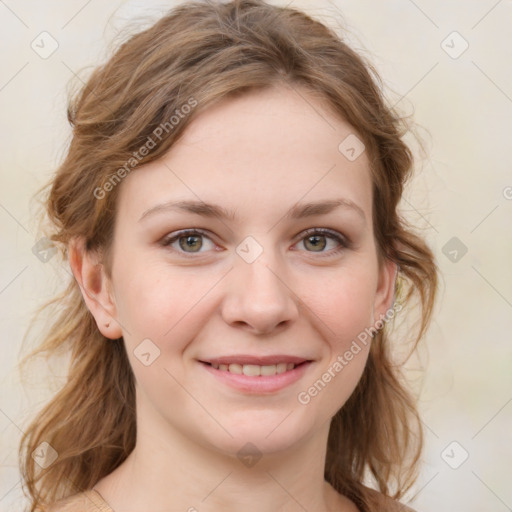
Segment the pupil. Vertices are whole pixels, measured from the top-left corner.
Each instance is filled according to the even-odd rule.
[[[319,245],[320,241],[320,239],[324,238],[323,236],[313,235],[315,236],[310,236],[308,239],[309,242],[313,241],[312,243],[313,247],[323,249],[325,246],[325,239],[323,244]]]
[[[194,249],[195,248],[201,248],[201,244],[198,244],[199,237],[197,236],[186,236],[188,237],[184,237],[180,240],[182,240],[186,239],[185,244],[180,243],[180,244],[183,249],[190,248]]]

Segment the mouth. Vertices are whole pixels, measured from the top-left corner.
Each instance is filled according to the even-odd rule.
[[[297,364],[289,362],[290,363],[283,362],[275,364],[269,365],[245,364],[237,363],[225,364],[204,362],[202,363],[208,365],[214,369],[221,371],[239,375],[244,375],[249,377],[272,376],[285,373],[311,361],[304,361]]]
[[[298,381],[312,364],[314,360],[291,356],[270,356],[264,357],[242,356],[231,356],[199,361],[202,367],[219,382],[244,393],[255,394],[267,394],[274,393]]]

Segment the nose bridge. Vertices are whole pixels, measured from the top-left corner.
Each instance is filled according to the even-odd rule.
[[[230,323],[241,322],[250,326],[253,330],[261,332],[268,332],[284,322],[294,320],[298,315],[295,297],[287,283],[285,263],[280,257],[276,248],[272,247],[269,241],[271,237],[267,236],[265,246],[252,237],[248,237],[240,243],[236,250],[237,254],[231,276],[231,284],[224,304],[223,313],[226,321]]]

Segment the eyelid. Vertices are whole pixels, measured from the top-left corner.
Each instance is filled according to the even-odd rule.
[[[338,231],[327,228],[310,228],[303,231],[299,234],[302,237],[297,241],[300,241],[308,236],[312,236],[318,234],[325,235],[335,239],[339,242],[347,247],[351,246],[351,241],[344,235]]]

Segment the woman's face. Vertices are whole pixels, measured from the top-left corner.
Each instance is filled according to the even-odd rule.
[[[283,87],[255,92],[222,102],[200,114],[166,156],[129,174],[121,184],[112,253],[111,296],[114,304],[113,317],[119,323],[137,383],[137,413],[149,419],[145,425],[158,423],[201,445],[234,454],[250,441],[263,453],[287,449],[325,429],[327,422],[348,399],[363,372],[370,344],[365,330],[390,307],[395,267],[389,263],[379,270],[372,226],[372,190],[368,160],[350,125],[329,113],[304,90]]]

